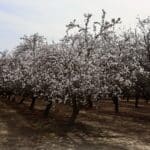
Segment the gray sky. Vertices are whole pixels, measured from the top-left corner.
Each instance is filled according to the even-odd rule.
[[[150,15],[150,0],[0,0],[0,50],[9,49],[13,49],[19,42],[19,38],[25,34],[29,35],[37,32],[43,35],[47,38],[49,42],[53,40],[58,40],[64,36],[65,30],[65,25],[70,21],[76,18],[79,22],[83,21],[83,13],[92,13],[96,17],[100,16],[101,10],[102,8],[107,12],[108,18],[121,17],[124,26],[134,26],[136,22],[136,18],[138,15],[142,18],[146,17]]]

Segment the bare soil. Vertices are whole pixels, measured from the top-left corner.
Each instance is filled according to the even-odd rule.
[[[23,104],[20,105],[16,103],[6,103],[4,99],[0,103],[0,150],[150,150],[150,104],[146,104],[145,102],[141,101],[138,109],[134,109],[134,101],[126,102],[124,101],[120,102],[120,112],[117,114],[115,114],[112,102],[106,101],[98,102],[92,110],[82,110],[79,115],[74,126],[71,127],[67,125],[67,121],[70,108],[65,106],[62,104],[58,104],[51,112],[48,118],[43,117],[43,106],[38,100],[36,104],[36,109],[32,112],[28,109],[29,101],[27,101]]]

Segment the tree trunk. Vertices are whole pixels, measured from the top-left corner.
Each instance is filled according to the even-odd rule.
[[[48,117],[50,109],[51,109],[52,105],[52,101],[49,101],[47,105],[46,106],[45,110],[44,111],[44,117]]]
[[[6,96],[8,101],[11,101],[11,95],[7,95],[9,96]]]
[[[93,102],[91,100],[91,95],[89,95],[87,96],[88,108],[92,108],[93,106]]]
[[[150,103],[149,102],[149,99],[147,97],[145,100],[146,104]]]
[[[29,108],[30,110],[34,110],[35,103],[36,99],[37,98],[33,96],[32,99],[32,100],[31,104]]]
[[[76,119],[79,113],[79,109],[80,110],[78,105],[77,104],[76,97],[74,97],[76,96],[72,97],[72,110],[73,108],[72,112],[69,122],[70,125],[74,125]]]
[[[145,93],[144,100],[145,98],[145,103],[148,104],[149,100],[149,98]]]
[[[112,98],[115,106],[115,113],[118,113],[119,111],[119,100],[118,96],[115,96]]]
[[[143,94],[141,90],[137,84],[137,87],[135,89],[135,108],[138,108],[139,106],[139,99],[141,95],[142,94]]]
[[[14,96],[13,94],[12,99],[11,101],[14,102],[16,101],[15,94]]]
[[[118,113],[119,111],[119,101],[117,96],[115,106],[115,112]]]
[[[140,97],[136,96],[135,101],[135,108],[136,108],[140,107],[138,106],[139,102],[139,98]]]
[[[129,96],[127,96],[127,102],[129,102]]]
[[[19,104],[22,104],[24,102],[25,98],[24,96],[20,101]]]

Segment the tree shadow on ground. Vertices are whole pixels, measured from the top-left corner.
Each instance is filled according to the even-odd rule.
[[[92,126],[84,124],[85,123],[77,122],[75,125],[71,126],[65,121],[59,120],[55,120],[55,119],[52,114],[49,118],[44,118],[41,111],[36,110],[33,112],[29,111],[24,105],[18,107],[16,104],[11,104],[11,105],[4,107],[3,113],[0,117],[3,117],[4,120],[7,125],[9,132],[8,137],[8,141],[5,143],[9,146],[10,146],[17,142],[18,138],[22,137],[21,139],[25,138],[27,142],[29,140],[32,142],[29,142],[29,146],[33,146],[39,139],[39,138],[44,136],[47,140],[52,141],[56,144],[57,144],[64,147],[73,146],[75,149],[80,150],[91,150],[108,149],[117,150],[121,149],[126,150],[124,146],[107,143],[102,139],[106,138],[104,139],[120,138],[121,136],[116,135],[112,135],[105,133],[100,129],[102,128],[93,128]],[[15,133],[17,137],[16,139],[10,137]],[[12,111],[15,110],[15,112]]]

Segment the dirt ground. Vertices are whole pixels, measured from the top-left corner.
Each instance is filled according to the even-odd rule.
[[[0,150],[150,150],[150,104],[140,103],[140,107],[137,109],[134,108],[133,102],[128,103],[126,102],[121,102],[120,107],[120,113],[116,115],[113,109],[113,104],[110,102],[101,102],[92,110],[82,110],[79,115],[77,120],[75,126],[71,127],[68,126],[64,123],[57,121],[51,114],[48,119],[43,117],[42,111],[37,109],[33,112],[28,110],[27,104],[15,105],[17,104],[7,104],[3,101],[0,101]],[[55,110],[58,114],[55,116],[57,119],[64,113],[63,106],[59,105]]]

